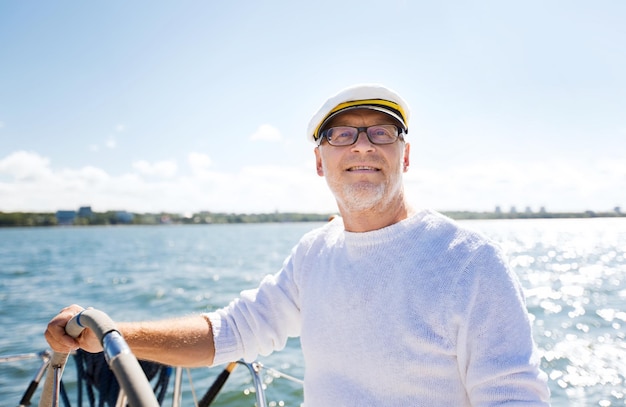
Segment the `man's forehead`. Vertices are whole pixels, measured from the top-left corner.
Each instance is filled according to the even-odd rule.
[[[372,124],[398,124],[397,120],[391,116],[385,113],[365,108],[360,109],[353,109],[338,113],[338,114],[329,120],[324,127],[326,128],[337,125],[350,124],[349,121],[362,120],[371,120],[376,122]]]

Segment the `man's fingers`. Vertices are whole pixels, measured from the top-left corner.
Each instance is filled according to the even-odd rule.
[[[83,308],[75,304],[68,307],[63,308],[59,313],[52,318],[48,325],[44,335],[47,341],[54,351],[66,353],[79,347],[78,341],[65,333],[65,327],[70,319],[79,312],[83,310]]]

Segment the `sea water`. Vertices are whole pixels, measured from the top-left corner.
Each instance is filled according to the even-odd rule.
[[[257,224],[170,226],[68,227],[0,229],[0,358],[18,354],[39,352],[47,348],[43,333],[48,320],[67,304],[75,303],[100,309],[117,321],[126,321],[165,318],[213,310],[225,305],[242,290],[255,287],[265,274],[276,272],[300,237],[320,223],[285,223],[281,224]],[[464,225],[486,234],[503,247],[524,288],[533,323],[534,335],[542,356],[542,369],[548,374],[553,406],[625,406],[626,346],[623,339],[626,333],[626,218],[585,219],[460,221]],[[0,363],[0,406],[16,406],[41,363],[38,358]],[[235,370],[216,402],[216,406],[254,406],[251,379],[244,367]],[[299,406],[302,402],[302,386],[263,371],[270,406]],[[304,368],[298,339],[291,339],[285,350],[259,359],[264,365],[299,378],[304,376]],[[220,371],[221,367],[192,369],[184,374],[182,406],[193,406],[195,398],[200,398]],[[70,393],[77,380],[70,361],[63,377]],[[169,394],[165,405],[172,404]],[[32,399],[36,405],[39,393]]]

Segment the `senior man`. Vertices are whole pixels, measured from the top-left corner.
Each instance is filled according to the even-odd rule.
[[[117,325],[136,357],[172,365],[195,366],[216,365],[244,358],[250,360],[283,348],[288,338],[300,336],[305,363],[304,397],[306,406],[548,406],[549,392],[539,363],[521,287],[498,247],[484,237],[431,210],[418,210],[407,203],[402,179],[409,166],[409,106],[396,92],[379,85],[365,84],[344,89],[324,103],[309,124],[307,138],[315,144],[317,174],[324,177],[335,198],[341,216],[303,236],[276,274],[266,277],[256,289],[246,291],[224,308],[211,313],[161,321],[122,323]],[[94,352],[102,350],[95,336],[87,330],[76,340],[63,333],[66,322],[82,308],[73,304],[51,320],[45,335],[53,350],[64,351],[78,347]]]

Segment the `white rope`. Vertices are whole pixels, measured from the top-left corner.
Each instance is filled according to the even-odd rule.
[[[27,353],[25,354],[11,355],[3,357],[0,357],[0,363],[11,362],[25,360],[36,358],[39,358],[41,355],[37,353]]]
[[[276,377],[280,377],[302,385],[304,385],[304,381],[300,379],[295,377],[279,371],[275,369],[267,367],[257,362],[258,366],[263,369],[276,376]]]
[[[191,390],[193,399],[194,401],[194,406],[197,407],[198,407],[198,401],[194,386],[192,381],[192,377],[191,373],[190,368],[186,368],[186,371],[190,385]]]

